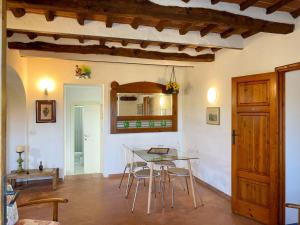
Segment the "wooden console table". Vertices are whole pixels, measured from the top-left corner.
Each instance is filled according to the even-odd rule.
[[[52,187],[54,191],[55,189],[56,191],[59,177],[59,169],[57,168],[49,168],[47,169],[43,169],[43,171],[41,171],[37,169],[31,169],[27,172],[28,171],[25,171],[21,173],[17,173],[17,171],[11,171],[11,173],[7,175],[7,180],[12,184],[16,183],[16,180],[19,179],[28,179],[46,177],[52,177]]]

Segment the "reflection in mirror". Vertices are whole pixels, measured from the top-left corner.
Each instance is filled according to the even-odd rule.
[[[129,93],[117,93],[118,100],[117,109],[117,115],[120,116],[155,116],[168,115],[172,115],[172,95],[163,94],[159,93],[155,94],[130,93]]]

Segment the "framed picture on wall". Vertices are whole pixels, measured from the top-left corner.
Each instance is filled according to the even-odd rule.
[[[220,125],[220,107],[207,107],[206,117],[207,121],[207,124],[216,125]]]
[[[37,100],[36,103],[36,123],[55,123],[56,121],[56,101],[54,100]]]

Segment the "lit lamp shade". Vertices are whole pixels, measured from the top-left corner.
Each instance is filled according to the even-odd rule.
[[[216,88],[212,87],[210,88],[209,89],[207,93],[207,99],[210,104],[211,102],[211,104],[216,102],[217,96],[217,92]]]
[[[18,153],[23,153],[25,150],[25,146],[17,146],[16,151]]]

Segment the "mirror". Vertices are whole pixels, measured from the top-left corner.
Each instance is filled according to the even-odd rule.
[[[137,82],[118,85],[120,84],[115,81],[111,83],[111,92],[110,96],[111,104],[111,134],[126,133],[153,132],[177,132],[177,123],[178,117],[177,112],[178,92],[170,94],[167,93],[166,86],[160,83],[148,82]]]
[[[118,102],[117,115],[120,116],[159,116],[172,115],[172,95],[160,93],[142,94],[144,93],[118,93]]]

